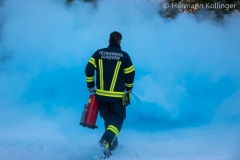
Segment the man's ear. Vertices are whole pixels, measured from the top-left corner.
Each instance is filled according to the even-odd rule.
[[[119,39],[118,44],[121,44],[121,40],[120,41]]]

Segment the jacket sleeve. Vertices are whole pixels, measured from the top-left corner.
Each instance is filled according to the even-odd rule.
[[[95,54],[93,54],[91,58],[89,60],[86,66],[85,71],[87,86],[89,88],[93,88],[95,85],[94,79],[95,71],[96,67],[97,69],[95,58]]]
[[[135,70],[134,66],[133,65],[130,57],[129,56],[128,54],[126,61],[126,64],[124,69],[125,79],[125,86],[127,91],[132,89],[134,84]]]

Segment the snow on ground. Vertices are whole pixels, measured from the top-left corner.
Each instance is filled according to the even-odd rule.
[[[239,160],[240,156],[240,130],[239,125],[234,125],[224,124],[221,126],[216,126],[212,124],[199,127],[185,128],[181,128],[163,131],[154,132],[150,131],[144,131],[132,129],[123,129],[119,139],[119,146],[113,153],[112,160],[165,160],[235,160]],[[34,121],[23,126],[10,127],[0,131],[0,150],[1,160],[43,160],[41,159],[50,160],[56,159],[63,160],[92,160],[97,159],[100,154],[101,156],[101,150],[97,143],[102,134],[103,128],[101,127],[95,130],[93,130],[76,125],[71,131],[64,131],[49,122]]]

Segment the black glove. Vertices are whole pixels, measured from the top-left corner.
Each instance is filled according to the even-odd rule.
[[[126,106],[130,105],[130,97],[131,99],[130,94],[129,92],[125,92],[125,93],[122,99],[122,103],[123,107],[128,107]]]

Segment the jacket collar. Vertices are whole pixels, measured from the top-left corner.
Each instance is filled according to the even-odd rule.
[[[119,45],[117,42],[110,42],[108,48],[111,47],[113,47],[121,49],[120,43]]]

